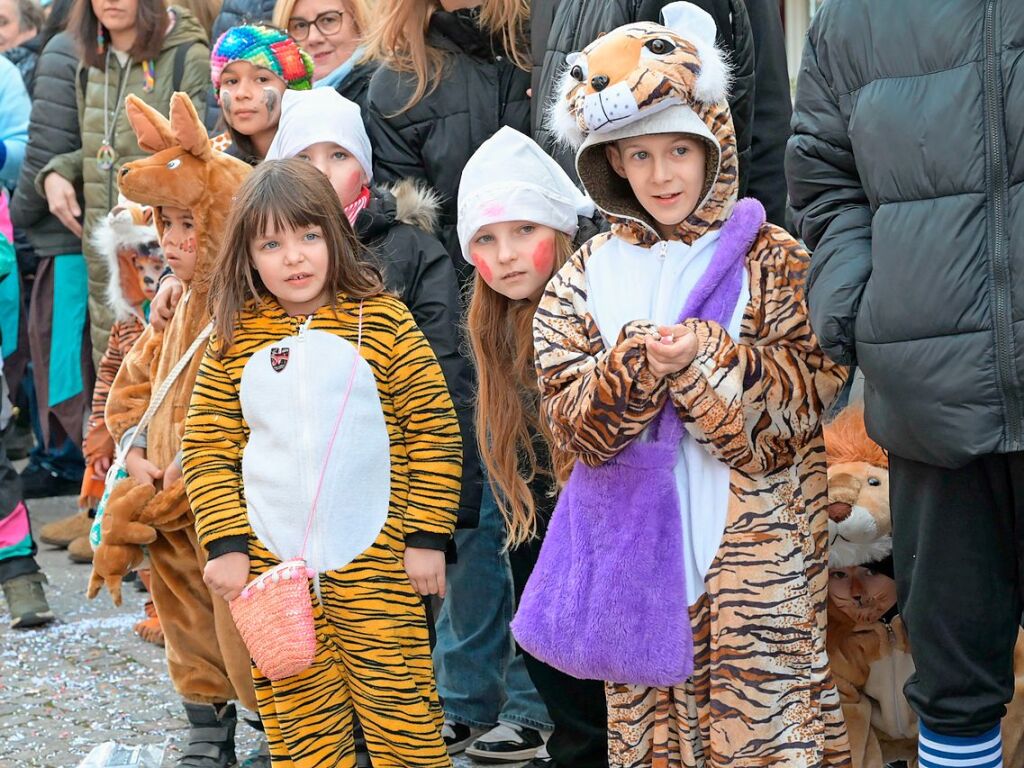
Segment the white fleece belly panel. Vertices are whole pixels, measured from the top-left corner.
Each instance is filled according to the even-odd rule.
[[[249,521],[256,535],[276,556],[286,560],[300,555],[305,526],[331,433],[343,400],[355,356],[356,376],[327,468],[306,553],[307,564],[320,572],[342,568],[363,552],[376,540],[387,518],[390,495],[390,441],[373,372],[351,342],[325,331],[309,330],[302,335],[283,339],[256,351],[244,368],[239,397],[250,434],[243,456],[242,469]],[[272,353],[279,370],[272,365]]]

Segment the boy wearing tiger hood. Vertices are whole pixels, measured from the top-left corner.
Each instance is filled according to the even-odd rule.
[[[578,148],[575,165],[586,190],[612,224],[611,232],[593,238],[565,264],[547,287],[533,324],[542,404],[558,446],[591,467],[605,465],[644,433],[666,406],[685,426],[673,471],[682,521],[682,565],[665,563],[664,578],[677,580],[690,605],[694,675],[664,689],[608,682],[609,765],[701,768],[778,765],[794,768],[851,765],[847,737],[825,650],[827,582],[827,499],[821,415],[842,387],[846,373],[823,356],[808,323],[803,287],[808,256],[784,230],[765,222],[763,207],[755,200],[737,201],[737,144],[726,98],[729,71],[714,44],[715,24],[709,15],[681,1],[664,8],[665,26],[640,22],[617,28],[568,59],[559,101],[554,102],[550,122],[563,140]],[[679,316],[696,299],[707,320]],[[639,647],[648,639],[638,630],[632,639]]]

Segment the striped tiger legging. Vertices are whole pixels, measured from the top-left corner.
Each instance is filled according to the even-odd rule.
[[[313,666],[300,674],[273,683],[253,667],[258,706],[275,766],[354,768],[353,710],[359,717],[374,768],[447,768],[452,765],[441,735],[443,713],[436,690],[423,605],[405,572],[393,524],[389,521],[375,543],[345,568],[320,575],[321,599],[313,598],[317,645]],[[249,549],[253,577],[280,562],[256,538],[250,538]]]

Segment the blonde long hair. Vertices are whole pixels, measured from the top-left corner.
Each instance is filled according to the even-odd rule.
[[[417,87],[400,112],[408,110],[437,87],[443,74],[446,52],[429,45],[426,39],[430,18],[440,7],[438,0],[379,0],[376,6],[379,21],[367,39],[369,56],[398,72],[413,73]],[[484,0],[480,4],[479,21],[482,35],[500,35],[504,50],[516,66],[526,71],[530,70],[530,59],[526,47],[530,12],[530,0]]]
[[[476,271],[467,319],[467,327],[478,374],[478,392],[476,406],[476,427],[479,450],[499,507],[506,521],[509,546],[515,546],[535,537],[537,528],[536,507],[529,485],[539,473],[552,475],[556,481],[565,481],[572,459],[555,450],[548,426],[539,413],[539,395],[535,370],[532,325],[539,299],[512,300],[492,289]],[[568,235],[558,231],[553,275],[573,253],[573,243]],[[533,437],[538,434],[545,440],[552,457],[553,473],[539,466]]]

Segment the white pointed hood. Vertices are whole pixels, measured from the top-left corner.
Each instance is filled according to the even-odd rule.
[[[527,221],[551,227],[572,236],[577,232],[579,216],[592,217],[596,209],[590,199],[580,191],[559,165],[528,137],[506,125],[481,145],[464,167],[458,194],[458,234],[463,256],[472,264],[470,244],[475,233],[484,225],[510,221]]]

